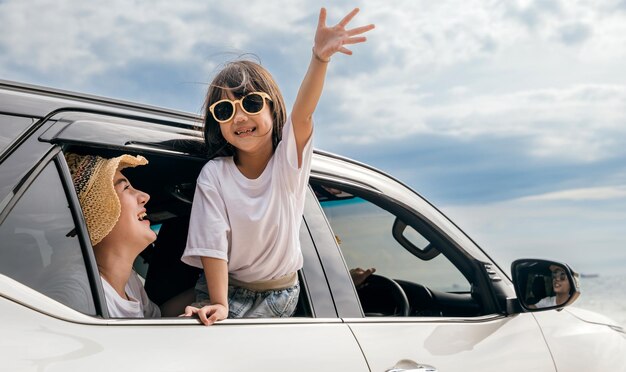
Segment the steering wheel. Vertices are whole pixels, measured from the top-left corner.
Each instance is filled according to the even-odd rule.
[[[394,280],[377,274],[373,274],[368,277],[364,283],[357,291],[364,313],[368,316],[409,316],[410,312],[410,307],[408,299],[402,287]]]
[[[398,280],[395,280],[403,289],[407,295],[411,309],[411,316],[442,316],[440,307],[432,291],[427,287],[420,284],[404,280]]]

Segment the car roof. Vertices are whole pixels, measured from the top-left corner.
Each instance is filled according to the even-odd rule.
[[[201,118],[197,115],[191,113],[144,104],[94,95],[74,92],[29,84],[0,79],[0,112],[9,113],[20,116],[43,118],[60,110],[65,110],[69,108],[87,110],[104,111],[121,114],[133,114],[148,117],[158,117],[163,120],[167,120],[176,125],[192,128],[201,128]]]

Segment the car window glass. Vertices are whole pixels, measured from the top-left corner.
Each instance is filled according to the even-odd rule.
[[[349,268],[376,268],[376,273],[390,278],[404,280],[420,284],[435,290],[450,292],[469,292],[470,285],[465,277],[459,271],[444,255],[440,254],[427,260],[422,260],[408,250],[394,237],[392,232],[396,216],[382,208],[364,199],[342,192],[343,197],[337,199],[331,198],[327,199],[321,198],[320,203],[334,231],[341,250]],[[430,243],[426,238],[411,226],[407,226],[401,234],[418,250],[426,248]],[[334,188],[335,193],[340,192]]]
[[[33,123],[33,119],[29,118],[20,117],[5,115],[0,115],[0,153],[23,131],[31,124]]]
[[[0,251],[0,272],[70,307],[87,314],[95,315],[95,307],[80,245],[74,229],[75,227],[64,191],[55,164],[50,162],[19,200],[0,227],[0,240],[2,244]]]

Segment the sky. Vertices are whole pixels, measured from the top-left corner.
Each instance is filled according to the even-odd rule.
[[[492,0],[438,1],[423,0],[315,1],[293,0],[253,1],[118,0],[100,1],[62,0],[0,0],[0,78],[161,106],[200,114],[208,82],[223,63],[250,52],[274,75],[290,108],[310,59],[312,42],[320,6],[328,7],[328,24],[336,23],[355,6],[362,9],[350,25],[377,24],[365,44],[352,46],[353,56],[337,55],[332,58],[322,99],[316,111],[315,147],[366,162],[400,179],[436,205],[505,268],[517,257],[542,257],[566,262],[579,272],[606,275],[626,275],[626,33],[626,0]]]

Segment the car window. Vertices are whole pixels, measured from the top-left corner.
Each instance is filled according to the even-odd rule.
[[[393,233],[394,225],[405,225],[397,216],[369,201],[341,190],[326,188],[334,197],[318,197],[321,205],[334,232],[345,260],[349,268],[376,268],[376,273],[397,280],[403,280],[422,285],[434,290],[449,292],[469,292],[471,287],[469,282],[453,264],[442,254],[423,254],[421,259],[416,255],[429,247],[430,241],[412,226],[406,226],[396,240]],[[404,243],[418,253],[414,254],[401,244],[402,238],[407,239]]]
[[[22,132],[31,124],[33,123],[33,119],[29,118],[20,117],[5,115],[0,115],[0,152],[6,149],[7,146]]]
[[[0,240],[2,244],[0,251],[0,272],[74,309],[87,314],[95,315],[95,306],[80,245],[75,232],[75,226],[56,166],[52,161],[47,165],[17,202],[0,227]]]

